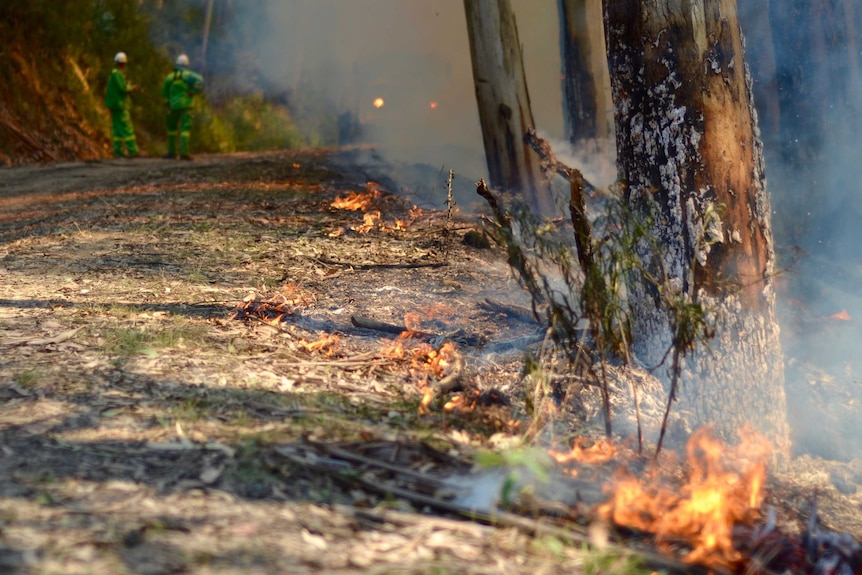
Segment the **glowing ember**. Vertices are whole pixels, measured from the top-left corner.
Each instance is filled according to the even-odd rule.
[[[385,104],[384,98],[378,97],[373,100],[373,106],[378,109],[382,108]]]
[[[681,487],[673,487],[653,481],[647,484],[625,472],[616,478],[611,499],[599,509],[599,514],[606,519],[611,519],[618,525],[654,533],[660,542],[669,538],[686,538],[693,546],[693,551],[685,558],[687,562],[718,566],[730,566],[741,560],[741,554],[733,548],[732,533],[734,523],[754,520],[762,500],[762,488],[766,470],[766,462],[771,450],[766,440],[749,431],[742,434],[743,439],[737,447],[728,447],[714,437],[711,428],[704,428],[692,435],[687,446],[687,456],[690,469],[688,484]]]
[[[610,440],[605,439],[601,439],[587,447],[589,441],[583,438],[577,438],[573,447],[568,453],[549,450],[549,453],[558,463],[563,464],[574,461],[584,463],[601,463],[606,462],[613,458],[617,453],[617,449]]]
[[[833,319],[841,321],[849,321],[852,319],[851,317],[846,310],[842,310],[842,311],[834,314],[829,317]]]
[[[268,324],[277,326],[285,316],[292,315],[300,308],[306,307],[313,302],[313,298],[305,294],[294,284],[285,284],[281,289],[281,293],[276,294],[268,301],[260,301],[257,295],[251,295],[245,299],[242,305],[232,312],[231,317],[238,319],[256,318]]]
[[[320,352],[327,357],[331,357],[338,347],[340,336],[336,334],[328,334],[324,333],[318,340],[311,342],[301,339],[299,344],[307,353]]]
[[[438,102],[434,101],[431,101],[429,104],[429,108],[432,109],[432,110],[437,108],[438,106]]]
[[[409,312],[404,314],[404,324],[408,330],[416,332],[421,330],[421,319],[419,314],[414,312]]]

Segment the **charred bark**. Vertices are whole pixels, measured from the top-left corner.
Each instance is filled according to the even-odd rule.
[[[782,153],[785,159],[804,168],[814,166],[823,156],[828,141],[834,139],[833,132],[845,129],[855,130],[856,115],[859,111],[860,76],[857,27],[859,16],[855,2],[844,0],[783,0],[782,2],[773,1],[769,9],[776,52],[778,94],[781,108],[781,135]]]
[[[767,149],[779,141],[780,119],[779,93],[776,76],[776,56],[769,16],[770,3],[776,0],[738,0],[740,22],[746,41],[746,61],[751,68],[753,98],[758,114],[758,121],[763,140]]]
[[[613,132],[612,121],[612,106],[605,48],[601,8],[599,3],[586,0],[557,0],[560,25],[560,46],[562,66],[563,110],[567,140],[573,143],[609,138]]]
[[[649,365],[661,363],[674,340],[669,316],[658,300],[673,297],[702,304],[711,313],[716,334],[708,350],[697,350],[684,361],[677,409],[693,427],[713,422],[721,436],[733,436],[746,422],[768,435],[783,449],[788,441],[782,360],[774,307],[773,275],[774,256],[771,233],[769,201],[763,174],[763,150],[757,131],[735,0],[666,0],[658,4],[645,0],[605,0],[606,34],[615,112],[619,169],[626,184],[625,198],[636,213],[643,214],[649,237],[637,245],[637,257],[654,278],[663,278],[659,286],[646,281],[634,282],[629,292],[635,353]]]
[[[464,0],[476,95],[491,187],[520,192],[533,209],[544,215],[552,215],[555,211],[548,185],[543,183],[537,160],[523,141],[524,134],[535,126],[530,103],[515,17],[509,0]]]

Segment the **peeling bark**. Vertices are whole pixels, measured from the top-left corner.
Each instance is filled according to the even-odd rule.
[[[763,152],[751,99],[751,86],[745,63],[735,0],[605,0],[605,24],[615,112],[619,169],[626,183],[625,198],[635,210],[651,218],[648,234],[659,242],[659,253],[645,240],[637,249],[642,264],[657,276],[666,275],[668,288],[713,310],[717,333],[708,350],[701,350],[686,359],[677,410],[693,427],[713,422],[721,436],[732,436],[744,422],[752,425],[784,448],[788,442],[782,360],[775,313],[772,277],[774,261],[769,204],[763,172]],[[659,293],[655,287],[642,282],[630,289],[635,353],[649,365],[661,361],[672,340],[668,318],[658,306]]]
[[[474,78],[474,82],[490,182],[493,187],[520,192],[531,206],[540,214],[551,215],[556,212],[548,187],[542,180],[538,160],[522,140],[528,130],[535,128],[527,87],[515,17],[509,0],[464,0]]]

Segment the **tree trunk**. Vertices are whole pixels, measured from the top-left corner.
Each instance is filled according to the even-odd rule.
[[[547,185],[543,183],[538,159],[523,140],[528,130],[535,127],[530,104],[515,17],[509,0],[464,0],[475,87],[490,182],[494,187],[520,192],[531,206],[540,214],[551,215],[556,212]]]
[[[563,78],[563,110],[567,140],[574,144],[610,138],[613,132],[612,105],[610,93],[610,83],[605,52],[605,44],[600,3],[588,0],[557,0],[560,25],[560,44]]]
[[[738,0],[740,22],[746,41],[746,62],[750,65],[753,88],[753,95],[755,106],[758,111],[758,119],[763,141],[767,150],[779,142],[780,118],[779,94],[776,76],[776,58],[769,15],[769,4],[777,0]]]
[[[628,294],[633,317],[632,335],[635,354],[648,365],[658,365],[673,342],[668,315],[656,303],[670,291],[705,305],[716,329],[715,338],[686,358],[676,412],[694,427],[712,422],[721,436],[731,437],[746,423],[768,436],[783,450],[788,444],[783,365],[774,306],[773,275],[774,256],[771,233],[769,200],[764,183],[762,146],[756,126],[735,0],[659,0],[657,9],[655,0],[605,0],[606,36],[615,110],[618,158],[627,201],[635,211],[647,217],[648,235],[655,240],[635,247],[642,265],[656,276],[667,276],[663,294],[647,282],[634,282]]]

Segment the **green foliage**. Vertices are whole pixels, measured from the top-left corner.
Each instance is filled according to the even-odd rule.
[[[642,575],[656,573],[654,570],[644,567],[641,559],[635,556],[620,555],[615,553],[605,553],[597,551],[590,551],[585,548],[583,571],[584,575]]]
[[[103,151],[107,151],[111,121],[103,103],[104,92],[116,52],[127,52],[126,78],[140,90],[132,94],[131,114],[140,148],[150,155],[162,155],[166,150],[166,110],[161,94],[162,83],[173,68],[173,59],[181,52],[189,53],[193,69],[205,75],[204,95],[199,97],[191,142],[192,152],[219,152],[252,151],[334,143],[337,137],[335,117],[312,90],[289,104],[268,99],[261,94],[259,64],[250,49],[259,30],[253,22],[265,22],[266,3],[259,0],[244,1],[241,14],[254,16],[238,20],[239,9],[219,2],[210,31],[206,62],[200,62],[206,3],[180,0],[70,0],[58,3],[52,0],[11,0],[0,4],[0,100],[30,131],[49,130],[62,121],[82,127],[89,137],[99,133]],[[290,110],[297,110],[302,120],[297,122]]]
[[[607,434],[611,434],[609,389],[606,366],[612,360],[630,361],[631,321],[626,295],[633,286],[643,286],[656,296],[656,304],[667,318],[673,341],[665,356],[672,358],[668,412],[674,398],[680,374],[681,358],[707,343],[714,334],[707,309],[691,294],[683,290],[668,275],[662,265],[666,251],[649,232],[649,219],[633,211],[619,194],[606,200],[599,233],[589,238],[589,257],[578,259],[572,227],[539,222],[526,206],[516,204],[505,211],[489,199],[496,221],[490,235],[506,250],[509,263],[521,284],[532,296],[534,309],[544,304],[545,314],[555,346],[564,356],[572,373],[581,373],[601,391]],[[637,405],[637,389],[632,389],[636,407],[640,440],[640,417]],[[646,265],[641,257],[643,253],[653,254]],[[698,240],[702,247],[707,247],[709,239],[705,237]],[[714,214],[706,213],[703,219],[707,225]],[[531,374],[540,371],[534,365]],[[688,285],[693,285],[693,278],[689,278]],[[586,352],[588,339],[591,349]],[[596,361],[588,361],[592,355]]]
[[[288,110],[265,100],[262,94],[256,93],[231,98],[218,107],[208,107],[197,117],[197,123],[200,128],[200,146],[210,151],[226,152],[243,151],[258,151],[301,147],[305,143]]]
[[[482,451],[477,453],[475,461],[478,466],[485,468],[500,468],[506,471],[500,490],[499,503],[504,508],[509,508],[516,504],[521,494],[534,490],[537,483],[546,483],[549,479],[551,470],[554,466],[554,462],[545,449],[522,447],[498,451]]]

